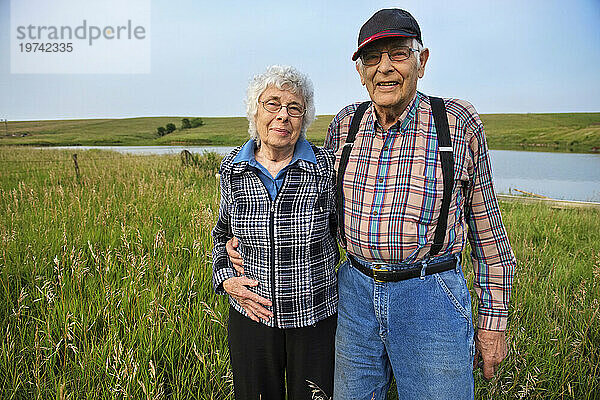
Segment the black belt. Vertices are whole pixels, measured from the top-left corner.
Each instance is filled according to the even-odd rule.
[[[392,271],[394,270],[372,269],[367,267],[358,262],[354,257],[347,253],[347,256],[353,266],[361,272],[379,282],[395,282],[413,278],[420,277],[422,272],[423,264],[419,262],[417,267]],[[456,268],[456,257],[449,258],[451,259],[435,263],[426,264],[424,276],[442,272]]]

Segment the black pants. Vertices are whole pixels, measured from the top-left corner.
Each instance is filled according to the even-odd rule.
[[[286,387],[285,383],[287,375],[287,394],[289,400],[311,400],[313,391],[306,380],[313,382],[330,398],[333,394],[334,348],[337,314],[319,322],[314,326],[289,329],[272,328],[260,323],[255,322],[229,307],[228,340],[236,400],[274,400],[285,399]]]

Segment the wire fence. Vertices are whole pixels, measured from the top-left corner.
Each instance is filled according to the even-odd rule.
[[[17,178],[39,173],[55,171],[59,168],[64,169],[73,169],[77,177],[80,177],[79,167],[80,163],[83,167],[98,167],[97,162],[101,163],[106,160],[115,161],[119,161],[124,154],[105,156],[88,156],[84,153],[71,153],[70,157],[62,159],[0,159],[0,171],[2,176],[7,177],[15,177]],[[182,165],[198,165],[198,156],[193,154],[186,150],[184,150],[177,155],[181,160]],[[131,159],[143,161],[150,161],[149,155],[133,155],[127,154],[129,162]],[[169,157],[175,154],[168,154]]]
[[[0,163],[42,163],[65,162],[73,162],[72,157],[67,159],[53,160],[36,159],[18,160],[12,160],[0,159]],[[102,160],[115,160],[115,157],[85,157],[84,159],[89,161]],[[79,156],[80,153],[73,153]]]

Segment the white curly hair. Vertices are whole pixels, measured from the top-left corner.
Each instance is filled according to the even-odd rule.
[[[268,86],[274,86],[281,90],[285,90],[299,95],[303,97],[306,112],[303,118],[299,140],[306,137],[306,131],[315,118],[314,92],[313,85],[308,76],[302,73],[293,67],[280,65],[273,65],[268,67],[264,73],[256,75],[252,78],[247,90],[246,107],[247,117],[249,124],[248,132],[251,138],[260,146],[260,141],[255,122],[259,104],[258,99]]]

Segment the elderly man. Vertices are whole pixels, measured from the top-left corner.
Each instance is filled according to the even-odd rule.
[[[491,179],[491,167],[482,122],[471,104],[463,100],[431,98],[417,91],[417,82],[424,74],[430,51],[422,45],[420,28],[410,13],[399,9],[383,9],[374,14],[360,29],[357,50],[353,56],[361,82],[367,89],[372,102],[351,104],[340,111],[330,124],[325,146],[336,151],[338,171],[339,236],[347,251],[348,259],[338,270],[339,287],[338,326],[336,336],[335,399],[384,399],[394,370],[400,399],[473,399],[472,368],[476,349],[483,362],[484,376],[490,380],[507,351],[505,335],[509,298],[515,261],[501,218]],[[460,255],[468,238],[471,244],[475,278],[474,286],[479,299],[478,329],[474,342],[470,298],[460,264]]]
[[[430,51],[423,46],[419,25],[409,12],[398,9],[383,9],[374,14],[360,29],[357,50],[353,56],[360,79],[372,101],[352,104],[340,111],[330,124],[324,147],[336,151],[339,240],[346,249],[348,259],[338,270],[339,298],[335,361],[334,399],[384,399],[394,373],[400,399],[473,399],[473,367],[482,364],[485,379],[491,379],[507,352],[505,337],[509,300],[515,261],[501,218],[492,182],[490,162],[482,122],[471,104],[463,100],[434,98],[417,91],[417,82],[424,74]],[[473,329],[470,297],[462,271],[460,255],[469,239],[475,275],[474,287],[479,299],[477,333]],[[229,245],[233,263],[241,262]]]

